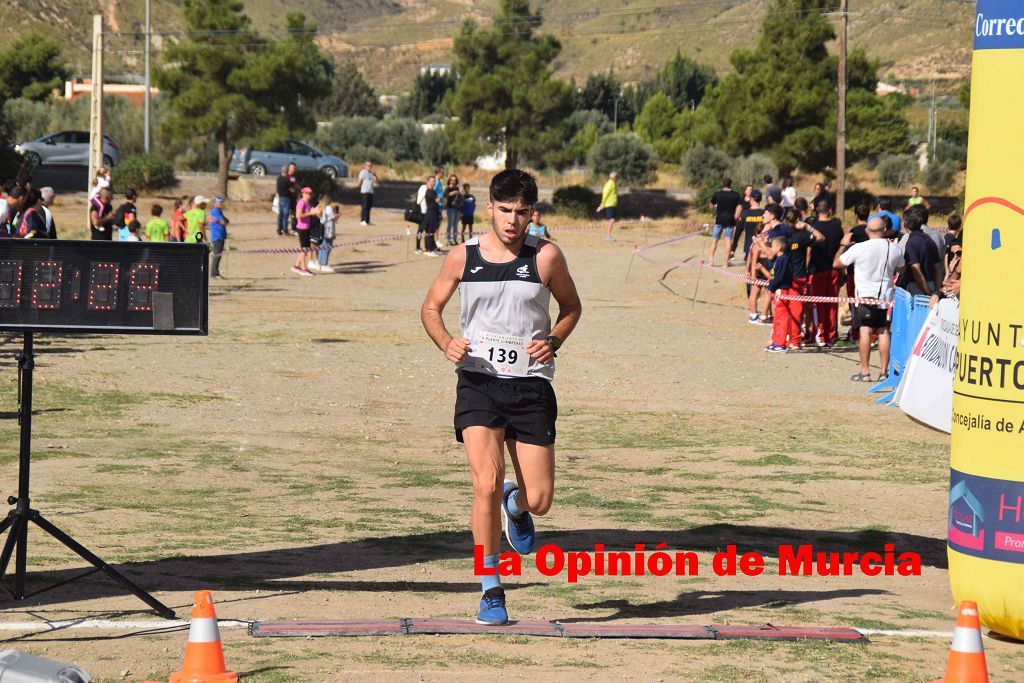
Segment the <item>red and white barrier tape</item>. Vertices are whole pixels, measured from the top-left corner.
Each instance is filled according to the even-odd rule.
[[[888,308],[892,306],[893,302],[870,298],[842,297],[832,296],[794,295],[783,295],[776,291],[774,296],[779,299],[812,303],[843,303],[872,305],[881,308]],[[745,274],[731,272],[723,268],[709,265],[702,261],[696,265],[682,261],[672,265],[691,267],[702,267],[730,278],[750,284],[766,287],[770,284],[767,280],[747,278]]]
[[[691,238],[697,236],[704,234],[698,231],[689,233],[652,244],[641,247],[637,245],[634,248],[634,253],[637,254],[673,243]],[[682,228],[692,227],[705,228],[710,227],[706,224],[682,224]]]
[[[405,238],[406,234],[391,234],[368,239],[335,244],[326,246],[330,250],[343,249],[401,239]],[[305,250],[298,248],[267,248],[263,249],[246,249],[228,252],[233,255],[238,254],[297,254]],[[322,247],[312,245],[308,250],[318,250]]]

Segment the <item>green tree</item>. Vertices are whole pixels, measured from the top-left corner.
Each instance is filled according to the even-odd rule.
[[[53,89],[60,89],[64,81],[70,74],[70,70],[61,53],[61,43],[57,38],[34,30],[30,30],[8,44],[0,53],[0,104],[7,99],[22,98],[39,101],[47,98]]]
[[[571,109],[571,97],[568,85],[552,77],[550,66],[561,50],[560,42],[552,36],[535,33],[543,21],[539,14],[531,14],[528,0],[501,0],[500,9],[492,28],[481,29],[471,21],[465,22],[454,44],[459,82],[449,101],[450,112],[459,119],[458,123],[448,123],[456,157],[466,159],[504,147],[506,167],[516,168],[522,160],[529,160],[540,165],[551,162],[550,152],[562,146],[565,120]]]
[[[873,93],[862,89],[849,91],[847,102],[847,125],[848,135],[847,142],[848,156],[852,161],[867,159],[875,163],[880,155],[888,153],[899,153],[905,151],[908,146],[909,126],[902,107],[897,99],[876,97]]]
[[[446,95],[455,89],[457,82],[456,75],[450,71],[433,70],[428,68],[424,70],[419,74],[414,82],[412,91],[400,101],[396,111],[399,116],[422,120],[441,110]]]
[[[162,122],[163,132],[180,139],[209,138],[216,144],[218,164],[218,192],[226,194],[229,155],[232,145],[258,142],[269,143],[293,132],[312,130],[315,124],[312,114],[313,106],[330,91],[331,62],[318,50],[302,13],[288,14],[286,26],[290,36],[278,41],[268,41],[253,30],[239,0],[183,0],[187,30],[183,40],[170,44],[165,52],[163,65],[156,73],[156,81],[167,101],[167,113]]]
[[[573,106],[576,111],[595,110],[604,114],[609,121],[617,122],[620,126],[626,123],[632,123],[636,112],[631,105],[636,98],[627,96],[627,91],[613,73],[603,74],[591,74],[586,80],[583,86],[575,90],[573,94]]]
[[[656,90],[667,95],[677,109],[686,109],[693,108],[700,104],[708,90],[718,83],[714,70],[709,66],[698,63],[684,56],[677,50],[676,55],[662,66],[654,80],[653,85]]]
[[[379,117],[383,115],[383,109],[373,88],[365,79],[361,71],[353,61],[347,60],[335,65],[331,88],[331,95],[317,104],[316,113],[322,119],[330,119],[341,116],[368,116]]]

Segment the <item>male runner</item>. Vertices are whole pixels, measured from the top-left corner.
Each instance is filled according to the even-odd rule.
[[[475,545],[483,546],[484,567],[496,568],[502,525],[509,543],[516,551],[527,555],[534,550],[536,539],[531,514],[546,515],[553,499],[556,398],[550,384],[554,374],[554,354],[579,321],[582,306],[562,252],[554,244],[525,232],[538,195],[535,179],[525,171],[510,169],[497,174],[492,180],[485,210],[493,229],[452,248],[423,303],[420,316],[430,338],[459,369],[454,423],[457,440],[465,444],[473,485],[471,527]],[[500,625],[508,622],[504,593],[498,574],[481,576],[483,593],[477,623]],[[441,313],[457,287],[461,294],[461,336],[453,337],[445,327]],[[504,445],[510,454],[517,482],[505,481]],[[553,329],[549,309],[551,295],[560,309]]]

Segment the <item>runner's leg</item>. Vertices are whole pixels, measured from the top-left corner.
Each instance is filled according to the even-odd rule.
[[[499,553],[500,529],[500,509],[505,471],[505,464],[503,444],[504,436],[504,429],[479,426],[463,428],[462,435],[472,478],[473,490],[473,499],[471,515],[471,528],[475,545],[483,546],[485,556]]]
[[[516,505],[520,510],[529,512],[535,515],[544,516],[549,510],[553,501],[554,489],[555,452],[553,446],[539,446],[507,439],[506,444],[514,467],[519,488],[515,500]]]

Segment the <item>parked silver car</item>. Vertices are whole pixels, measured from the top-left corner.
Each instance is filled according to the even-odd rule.
[[[53,164],[80,165],[89,166],[89,131],[62,131],[41,137],[32,141],[20,143],[14,146],[15,151],[21,153],[32,167]],[[116,166],[120,160],[119,146],[108,136],[104,135],[103,148],[103,165],[109,168]]]
[[[228,168],[235,173],[248,173],[255,176],[275,175],[287,164],[294,163],[299,171],[319,171],[330,177],[348,177],[348,166],[345,161],[317,150],[301,142],[293,140],[285,140],[281,145],[270,151],[264,151],[249,149],[234,149]]]

